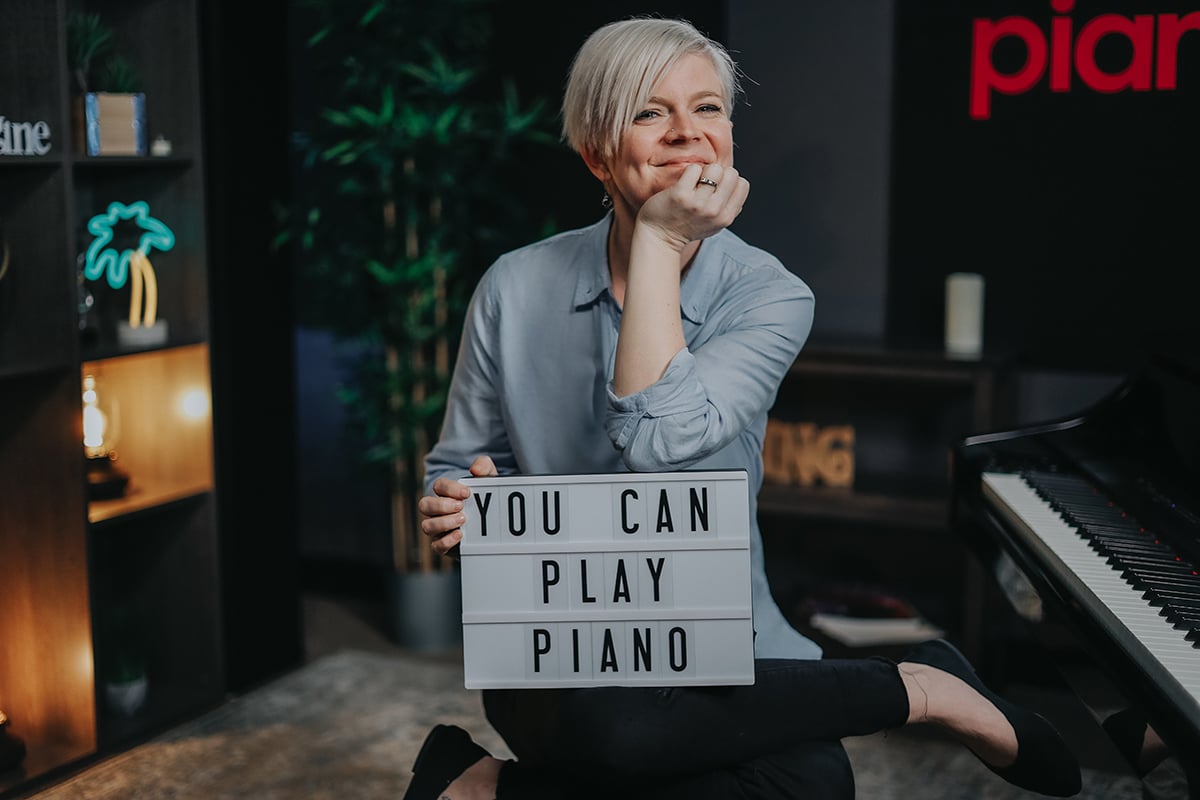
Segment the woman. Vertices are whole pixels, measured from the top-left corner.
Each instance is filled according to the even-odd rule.
[[[419,501],[423,530],[437,553],[448,554],[459,544],[468,489],[456,478],[470,475],[598,473],[692,469],[745,469],[755,494],[762,483],[761,448],[768,410],[782,379],[810,332],[814,300],[809,288],[772,257],[727,231],[747,200],[749,184],[733,166],[731,108],[739,90],[736,67],[725,49],[683,21],[638,18],[607,24],[588,37],[572,64],[563,104],[564,137],[603,186],[609,212],[594,225],[555,236],[504,255],[485,273],[472,299],[441,438],[426,458],[429,493]],[[510,797],[734,797],[853,796],[853,782],[839,739],[916,722],[944,724],[994,771],[1018,785],[1065,796],[1079,791],[1079,766],[1050,723],[991,694],[958,652],[943,641],[922,644],[900,665],[884,659],[820,660],[820,649],[789,626],[771,597],[763,568],[760,533],[754,524],[751,535],[756,680],[753,686],[660,689],[620,687],[484,691],[485,713],[520,760],[495,760],[458,728],[436,726],[418,756],[407,798],[422,800]]]

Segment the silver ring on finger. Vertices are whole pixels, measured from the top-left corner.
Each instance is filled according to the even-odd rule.
[[[697,182],[697,186],[701,184],[711,186],[715,190],[718,186],[718,182],[711,178],[705,176],[701,176]]]

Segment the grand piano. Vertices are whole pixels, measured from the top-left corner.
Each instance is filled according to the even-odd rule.
[[[1098,403],[1076,416],[1008,431],[984,433],[964,439],[953,449],[952,529],[962,534],[986,566],[1015,565],[1042,606],[1034,624],[1069,629],[1076,649],[1119,697],[1127,715],[1146,720],[1184,769],[1189,797],[1200,798],[1200,371],[1180,360],[1155,355]]]

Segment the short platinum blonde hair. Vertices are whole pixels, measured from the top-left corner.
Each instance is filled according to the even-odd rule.
[[[694,54],[707,57],[712,63],[722,84],[726,114],[730,116],[741,89],[737,66],[724,46],[704,35],[685,20],[637,17],[606,24],[591,34],[574,57],[568,77],[562,106],[563,138],[572,149],[580,153],[589,152],[606,161],[617,153],[622,137],[658,82],[683,55]]]

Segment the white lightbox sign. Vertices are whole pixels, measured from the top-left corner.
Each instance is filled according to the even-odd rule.
[[[468,689],[639,685],[648,686],[753,684],[754,680],[750,575],[748,478],[745,470],[654,473],[511,476],[463,479],[473,492],[466,502],[461,551],[465,685]]]

